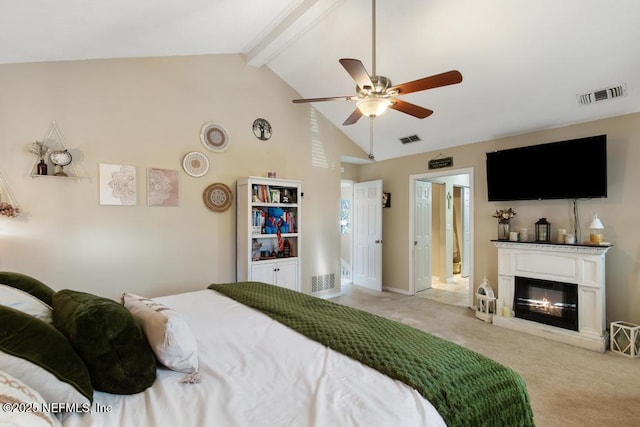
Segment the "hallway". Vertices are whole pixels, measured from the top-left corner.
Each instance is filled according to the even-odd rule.
[[[463,277],[459,274],[455,274],[454,279],[455,283],[441,283],[435,278],[432,283],[432,288],[421,291],[416,293],[416,296],[447,304],[451,305],[467,307],[470,305],[468,299],[469,281],[468,277]]]

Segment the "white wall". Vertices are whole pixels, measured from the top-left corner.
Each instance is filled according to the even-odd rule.
[[[276,171],[279,178],[303,180],[304,200],[302,290],[310,291],[311,276],[339,272],[340,237],[338,223],[340,191],[340,155],[363,155],[362,151],[310,107],[290,103],[299,95],[266,68],[257,69],[247,66],[240,55],[198,56],[0,65],[0,168],[24,213],[17,219],[0,218],[0,269],[33,275],[55,289],[70,288],[116,298],[125,290],[151,296],[205,288],[209,283],[235,281],[235,204],[225,213],[214,213],[204,206],[201,192],[213,182],[223,182],[235,191],[235,179],[247,175],[266,176],[268,171]],[[52,120],[56,121],[83,179],[30,178],[27,173],[36,158],[25,149],[29,143],[43,138]],[[98,195],[98,163],[128,164],[137,167],[137,206],[100,206]],[[152,167],[179,170],[180,202],[178,207],[148,207],[146,201],[146,168]],[[223,153],[208,152],[199,141],[200,126],[211,120],[226,128],[230,136],[230,147]],[[208,156],[212,167],[204,177],[192,178],[180,167],[184,154],[199,150]],[[267,118],[273,126],[273,137],[266,142],[255,139],[250,125],[257,117]],[[322,159],[312,159],[312,140],[319,146]]]

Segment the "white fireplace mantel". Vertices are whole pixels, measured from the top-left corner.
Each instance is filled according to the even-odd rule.
[[[493,317],[494,325],[500,326],[588,349],[602,352],[606,351],[608,340],[606,328],[605,287],[605,255],[611,246],[572,245],[548,243],[493,241],[498,250],[498,298],[511,315],[507,317],[500,313]],[[528,320],[513,317],[513,301],[516,276],[570,283],[578,285],[578,331],[573,331]]]

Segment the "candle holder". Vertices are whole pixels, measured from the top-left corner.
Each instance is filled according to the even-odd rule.
[[[603,241],[603,231],[604,227],[601,221],[596,214],[595,214],[593,219],[589,227],[591,229],[590,236],[590,243],[597,244],[601,244]]]

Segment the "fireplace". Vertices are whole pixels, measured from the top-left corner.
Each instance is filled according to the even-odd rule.
[[[514,306],[515,317],[533,321],[574,331],[578,331],[578,302],[577,285],[575,284],[525,277],[515,276]]]
[[[498,292],[496,306],[503,306],[493,318],[493,324],[499,326],[604,353],[608,345],[608,335],[606,329],[605,255],[611,246],[580,244],[569,245],[556,243],[493,241],[498,250]]]

